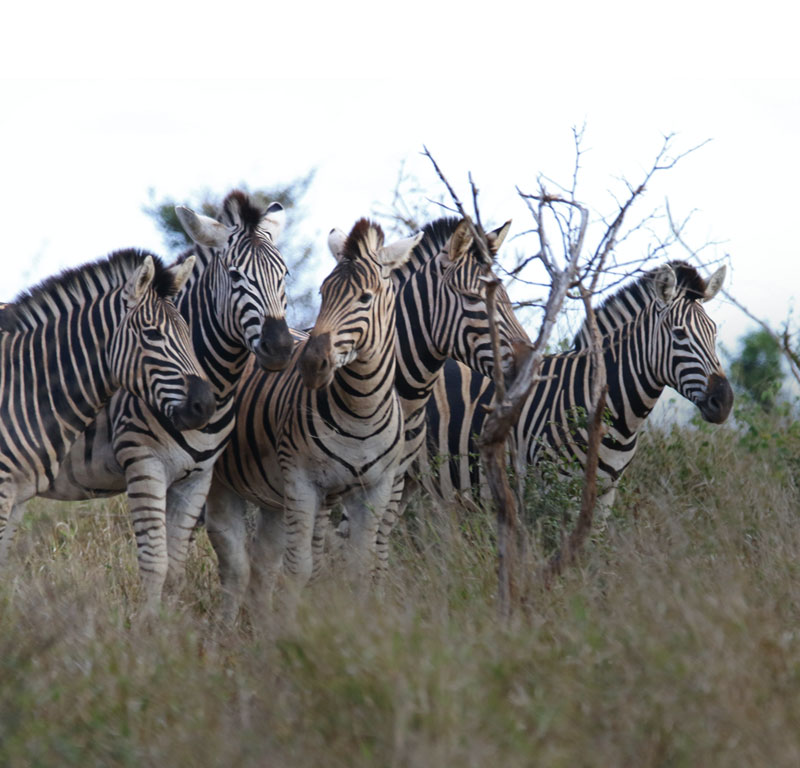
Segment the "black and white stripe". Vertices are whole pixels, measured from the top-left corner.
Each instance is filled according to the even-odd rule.
[[[397,518],[408,472],[416,462],[425,443],[426,431],[426,406],[447,358],[454,358],[478,373],[491,377],[494,371],[486,298],[486,280],[497,280],[492,270],[493,261],[510,227],[510,221],[487,235],[490,259],[485,258],[471,237],[466,221],[444,217],[425,226],[423,239],[413,252],[408,262],[393,274],[398,293],[396,354],[397,360],[396,386],[403,410],[406,427],[403,453],[395,481],[392,498],[378,532],[377,551],[381,570],[386,571],[388,559],[388,540]],[[514,314],[505,290],[501,284],[496,293],[496,317],[503,374],[508,381],[515,373],[517,355],[530,340]]]
[[[395,355],[397,360],[395,382],[405,422],[403,453],[396,471],[392,497],[379,529],[376,546],[381,570],[385,570],[388,553],[388,537],[394,524],[406,474],[425,439],[425,406],[447,357],[453,356],[486,375],[493,374],[493,359],[488,341],[489,327],[485,299],[485,280],[493,277],[491,259],[484,258],[470,237],[467,222],[445,218],[426,225],[421,240],[406,263],[391,273],[397,294]],[[241,524],[227,526],[215,536],[224,584],[247,579],[248,570],[252,570],[257,581],[260,569],[271,563],[270,556],[258,556],[248,559],[244,542],[245,530]],[[528,338],[516,319],[505,291],[500,289],[497,294],[497,314],[503,370],[507,377],[514,374],[516,354]],[[509,228],[509,222],[488,235],[490,255],[495,255]],[[319,525],[315,532],[315,566],[319,564],[325,528]],[[333,233],[329,243],[337,258],[344,243],[344,233]],[[278,525],[258,529],[260,534],[269,539],[279,537]],[[252,547],[263,552],[270,552],[270,543],[255,541]],[[241,584],[232,591],[243,592]]]
[[[205,424],[213,413],[214,401],[208,382],[193,351],[186,323],[168,298],[181,288],[192,269],[194,258],[167,270],[156,256],[129,249],[115,253],[108,258],[52,277],[3,308],[0,314],[0,560],[4,560],[24,501],[50,488],[70,448],[120,386],[148,400],[163,421],[178,429],[191,429]]]
[[[721,287],[725,272],[724,266],[706,282],[694,268],[682,262],[671,262],[627,285],[596,309],[597,321],[603,337],[608,386],[607,406],[610,420],[600,448],[599,475],[605,491],[602,505],[607,508],[613,501],[615,485],[635,454],[639,430],[666,386],[672,387],[697,406],[705,420],[715,423],[725,421],[732,407],[733,395],[715,351],[716,327],[703,306]],[[586,432],[581,416],[587,411],[591,382],[588,329],[584,326],[576,337],[573,351],[546,357],[538,381],[527,399],[511,436],[520,460],[532,465],[545,458],[557,459],[563,467],[576,460],[581,466],[585,458]],[[480,434],[493,391],[492,382],[450,360],[428,405],[428,452],[444,457],[437,476],[424,478],[423,484],[439,498],[452,499],[471,492],[480,482],[475,436]]]
[[[275,202],[265,210],[253,204],[248,196],[236,190],[225,198],[220,222],[179,207],[179,219],[197,245],[178,262],[196,259],[197,264],[176,302],[188,322],[196,354],[212,386],[217,412],[203,429],[179,432],[144,401],[125,393],[119,393],[75,445],[49,494],[50,498],[73,499],[112,495],[127,490],[138,549],[140,571],[149,608],[159,603],[168,569],[178,580],[182,575],[190,534],[202,509],[211,479],[212,467],[232,431],[235,417],[234,390],[249,357],[266,369],[278,369],[288,364],[294,346],[285,321],[285,264],[275,244],[284,220],[283,208]]]
[[[404,262],[422,235],[384,247],[381,228],[363,219],[356,224],[342,247],[338,264],[321,285],[321,309],[308,338],[295,353],[296,365],[281,373],[270,374],[248,369],[237,392],[237,424],[233,439],[218,461],[207,507],[207,527],[220,559],[221,578],[228,596],[227,619],[234,618],[249,579],[249,560],[244,549],[244,505],[247,500],[262,507],[259,561],[261,577],[271,582],[262,587],[268,592],[282,559],[289,599],[309,580],[312,570],[312,536],[316,517],[340,499],[359,523],[353,543],[353,567],[359,574],[373,567],[377,527],[389,499],[404,440],[403,413],[395,389],[395,292],[390,272]]]

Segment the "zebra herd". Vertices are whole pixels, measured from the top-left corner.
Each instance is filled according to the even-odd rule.
[[[4,563],[25,501],[35,495],[67,500],[128,493],[147,612],[159,606],[168,576],[171,592],[181,585],[190,538],[205,505],[207,531],[218,557],[225,622],[234,622],[244,601],[268,603],[276,583],[289,608],[322,563],[329,510],[341,503],[347,512],[340,538],[348,570],[360,581],[387,572],[390,534],[411,488],[418,484],[442,499],[466,496],[481,485],[474,444],[493,393],[494,364],[484,286],[511,223],[488,234],[489,256],[474,242],[466,221],[446,217],[426,225],[418,235],[386,245],[380,226],[362,218],[347,235],[333,229],[328,243],[337,264],[321,285],[321,308],[311,332],[290,331],[286,323],[285,265],[277,246],[285,211],[275,202],[262,211],[246,194],[235,190],[225,198],[220,222],[179,207],[178,217],[195,246],[168,268],[150,254],[128,250],[46,280],[0,310],[0,568]],[[610,424],[601,449],[600,471],[607,481],[606,503],[635,451],[638,431],[665,386],[675,387],[709,422],[724,422],[732,407],[732,393],[715,352],[716,329],[702,305],[721,289],[724,267],[706,281],[688,264],[671,261],[621,289],[597,310],[608,376]],[[579,331],[571,352],[548,357],[511,437],[521,458],[534,465],[544,456],[582,461],[586,436],[572,415],[587,403],[590,373],[587,329]],[[510,382],[528,339],[501,287],[496,300],[502,375]],[[245,525],[247,503],[260,508],[254,533]],[[428,467],[441,460],[441,472],[431,473]]]

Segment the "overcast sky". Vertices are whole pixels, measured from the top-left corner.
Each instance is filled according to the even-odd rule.
[[[688,235],[692,244],[719,243],[703,253],[711,260],[730,254],[729,290],[761,317],[780,323],[800,288],[800,248],[795,235],[800,167],[800,88],[794,24],[778,6],[763,5],[757,17],[729,2],[644,11],[642,3],[570,5],[569,12],[504,2],[471,17],[465,5],[408,3],[389,10],[365,3],[273,9],[234,2],[224,5],[146,2],[124,11],[91,2],[22,10],[0,33],[0,213],[4,233],[2,301],[49,273],[131,245],[163,251],[161,239],[142,210],[151,189],[183,201],[206,187],[221,193],[243,182],[252,187],[271,186],[317,171],[305,203],[304,233],[324,249],[325,233],[334,225],[345,229],[390,196],[401,161],[429,189],[440,191],[429,162],[419,154],[425,143],[466,199],[468,170],[480,184],[483,219],[499,224],[513,217],[515,233],[531,225],[514,187],[533,190],[539,173],[568,183],[574,159],[571,128],[586,123],[581,191],[587,204],[607,212],[620,176],[636,183],[654,159],[665,133],[673,133],[676,152],[712,140],[655,180],[637,211],[642,216],[668,199],[676,217],[695,211]],[[730,347],[750,323],[719,299],[709,308]]]

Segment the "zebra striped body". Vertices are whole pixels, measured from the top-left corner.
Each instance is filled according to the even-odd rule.
[[[455,219],[441,219],[424,227],[424,238],[407,263],[393,275],[398,292],[396,356],[398,360],[396,382],[406,425],[403,455],[396,474],[392,499],[382,520],[378,535],[377,547],[380,569],[385,572],[388,566],[388,540],[396,521],[408,472],[417,460],[426,440],[426,406],[447,358],[456,359],[473,370],[489,377],[493,375],[494,365],[485,295],[485,280],[496,279],[492,271],[493,260],[509,229],[510,222],[487,235],[490,259],[484,259],[471,237],[466,222]],[[530,341],[514,314],[509,299],[501,285],[496,292],[496,318],[504,377],[509,381],[515,373],[517,353]],[[348,520],[345,528],[349,531],[352,523]]]
[[[68,451],[120,386],[149,400],[164,421],[184,430],[204,425],[213,413],[215,404],[208,383],[193,352],[186,324],[167,297],[179,290],[192,270],[194,258],[167,271],[154,256],[130,249],[49,279],[2,309],[0,340],[0,560],[4,559],[24,501],[50,488]]]
[[[285,264],[274,243],[283,223],[283,208],[275,202],[266,212],[253,205],[245,194],[233,191],[224,201],[222,223],[181,208],[177,210],[185,229],[195,241],[196,267],[177,300],[178,308],[189,324],[197,357],[211,384],[217,412],[204,428],[180,432],[144,401],[126,392],[118,393],[73,447],[48,497],[63,499],[77,499],[113,495],[127,490],[138,550],[139,564],[149,609],[159,602],[169,568],[177,580],[181,577],[190,535],[205,502],[214,462],[230,436],[235,421],[234,390],[248,359],[273,370],[288,365],[293,344],[285,320]]]
[[[485,279],[493,276],[490,262],[485,261],[469,235],[466,223],[457,219],[441,219],[425,226],[422,240],[413,250],[408,261],[392,273],[397,295],[395,352],[397,363],[395,382],[405,422],[404,448],[394,479],[392,498],[380,526],[376,544],[381,571],[385,569],[388,555],[388,537],[394,524],[406,474],[425,441],[425,406],[447,357],[453,356],[486,375],[493,374],[493,359],[489,343],[489,329],[485,298]],[[269,554],[247,558],[243,525],[230,525],[215,536],[224,582],[247,580],[247,567],[229,567],[226,563],[247,563],[254,574],[264,567],[271,568]],[[525,332],[516,320],[505,292],[500,290],[497,295],[497,316],[504,375],[513,376],[519,344],[527,340]],[[509,229],[507,224],[488,235],[491,256],[496,253]],[[319,564],[325,529],[315,531],[315,566]],[[259,530],[266,538],[278,538],[277,523]],[[254,548],[270,553],[270,543],[255,541]],[[343,241],[341,235],[332,245],[335,257]],[[328,521],[324,515],[319,523]]]
[[[384,247],[381,228],[362,219],[354,226],[344,246],[339,263],[321,285],[322,305],[310,337],[295,351],[294,365],[282,373],[268,374],[248,368],[237,392],[237,422],[234,437],[218,462],[207,506],[207,528],[220,560],[220,575],[228,597],[225,610],[228,619],[234,619],[249,576],[249,562],[240,548],[244,543],[244,505],[247,500],[263,508],[260,524],[263,562],[270,564],[261,571],[268,592],[282,558],[289,601],[312,575],[312,532],[317,515],[341,499],[359,522],[359,534],[354,543],[354,567],[359,573],[371,567],[378,524],[389,499],[403,443],[403,414],[395,389],[395,294],[390,271],[404,261],[421,236]]]
[[[599,477],[606,490],[603,506],[612,504],[615,485],[635,454],[639,431],[666,386],[670,386],[696,405],[707,422],[720,423],[728,417],[734,398],[715,351],[716,327],[701,304],[714,296],[722,285],[724,267],[705,282],[691,266],[674,261],[628,285],[595,310],[603,341],[608,385],[607,406],[610,420],[600,448]],[[510,436],[520,460],[532,465],[546,457],[583,465],[586,436],[579,410],[588,411],[590,386],[589,337],[585,327],[578,333],[573,351],[546,357],[538,379]],[[437,476],[423,478],[425,487],[441,499],[452,499],[477,487],[480,481],[475,436],[480,434],[493,391],[492,382],[450,360],[428,406],[428,451],[444,457]]]

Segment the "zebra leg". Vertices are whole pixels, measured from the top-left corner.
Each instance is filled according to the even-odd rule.
[[[247,605],[256,615],[268,613],[271,609],[273,595],[280,571],[285,543],[283,515],[281,511],[269,508],[261,508],[257,518],[255,535],[250,542],[249,558],[250,568],[250,581],[247,596]]]
[[[224,486],[218,481],[213,481],[209,490],[206,502],[206,527],[208,535],[218,559],[219,574],[223,597],[219,620],[225,625],[232,626],[236,621],[250,581],[250,563],[247,549],[246,506],[244,499],[232,490]]]
[[[128,492],[128,503],[137,545],[137,554],[145,601],[144,610],[146,614],[155,612],[159,606],[168,568],[168,558],[166,520],[166,498],[167,482],[163,465],[160,461],[146,458],[142,460],[132,462],[125,467]]]
[[[283,605],[289,618],[294,616],[300,592],[310,579],[313,573],[313,541],[314,525],[320,506],[319,493],[315,484],[302,473],[295,471],[285,477],[284,498],[285,543],[283,562],[283,571],[285,586],[283,593]]]
[[[10,552],[11,542],[14,536],[19,520],[22,516],[23,504],[15,504],[16,494],[13,482],[7,482],[0,485],[0,566],[7,562]]]
[[[419,490],[420,485],[416,478],[409,472],[395,478],[395,483],[392,490],[392,497],[381,520],[377,535],[376,548],[378,563],[378,574],[382,579],[388,571],[388,561],[389,537],[397,521],[403,514],[411,497]],[[346,509],[342,519],[336,530],[334,541],[336,547],[335,552],[340,555],[343,539],[349,538],[350,527],[349,516]]]
[[[332,528],[330,519],[331,509],[322,509],[316,516],[312,541],[312,552],[313,564],[311,581],[315,581],[319,578],[326,561],[326,549],[328,558],[334,559],[339,546],[338,541],[340,540]]]
[[[395,475],[389,475],[386,479],[370,488],[362,490],[356,494],[352,504],[348,501],[348,510],[350,522],[350,529],[347,550],[347,560],[348,570],[357,583],[363,583],[366,576],[375,576],[377,571],[377,546],[378,530],[389,505],[395,481]]]
[[[606,527],[611,516],[612,509],[616,496],[616,485],[612,484],[609,488],[605,489],[598,497],[596,503],[596,518],[598,530],[602,530]]]
[[[389,544],[389,538],[399,516],[404,508],[403,502],[404,498],[405,473],[399,473],[394,480],[390,500],[380,521],[376,534],[377,577],[383,579],[388,572]]]
[[[177,596],[182,588],[185,574],[185,564],[191,536],[205,503],[212,477],[213,467],[199,472],[194,472],[185,479],[175,483],[167,490],[166,509],[168,564],[168,573],[167,580],[169,591]]]

